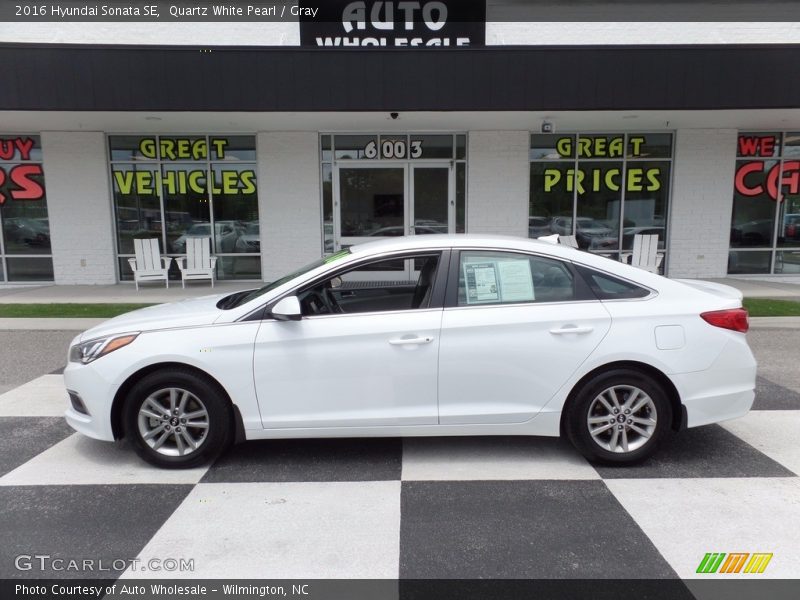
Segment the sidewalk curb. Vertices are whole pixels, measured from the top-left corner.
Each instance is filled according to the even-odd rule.
[[[800,329],[800,317],[749,317],[750,329],[774,329],[778,328],[783,329]]]

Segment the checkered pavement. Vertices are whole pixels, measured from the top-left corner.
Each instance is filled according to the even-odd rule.
[[[42,376],[0,396],[0,578],[37,576],[80,577],[80,572],[19,572],[13,567],[15,555],[41,553],[64,558],[95,558],[108,564],[117,559],[194,558],[194,571],[169,573],[172,578],[513,578],[692,578],[705,552],[771,552],[775,555],[762,577],[791,578],[800,574],[800,444],[800,394],[760,377],[755,408],[747,417],[728,423],[689,430],[674,437],[653,460],[632,468],[593,467],[562,440],[518,437],[297,440],[250,442],[237,446],[209,467],[180,471],[159,470],[141,462],[127,445],[98,442],[72,432],[61,417],[67,401],[59,372]],[[96,577],[160,577],[163,573],[110,570]]]

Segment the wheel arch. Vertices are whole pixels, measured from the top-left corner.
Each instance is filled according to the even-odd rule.
[[[234,435],[234,444],[245,440],[243,420],[240,410],[232,400],[224,386],[215,378],[204,370],[188,364],[179,362],[162,362],[145,366],[129,376],[118,389],[113,399],[111,411],[111,423],[112,431],[115,441],[124,438],[123,415],[124,404],[129,392],[135,384],[148,375],[161,370],[178,369],[191,372],[201,377],[217,388],[220,393],[226,398],[231,409],[233,417]]]
[[[656,367],[639,361],[625,360],[627,361],[616,361],[599,366],[587,373],[572,387],[562,408],[560,420],[560,433],[563,438],[565,434],[565,421],[569,406],[575,399],[580,389],[592,378],[607,371],[617,369],[626,369],[636,371],[652,378],[660,384],[666,393],[672,409],[672,417],[671,428],[676,431],[686,428],[687,415],[685,407],[681,401],[679,392],[669,377]]]

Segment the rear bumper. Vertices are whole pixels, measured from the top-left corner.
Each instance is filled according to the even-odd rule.
[[[687,413],[687,428],[719,422],[744,416],[751,408],[755,397],[756,362],[742,335],[740,339],[733,339],[724,348],[717,360],[707,370],[681,374],[673,374],[671,377],[677,388]]]

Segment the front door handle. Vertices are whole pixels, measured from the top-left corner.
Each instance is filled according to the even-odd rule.
[[[431,336],[427,336],[423,337],[417,337],[397,338],[389,340],[389,344],[397,346],[402,345],[414,345],[427,344],[432,342],[434,338]]]
[[[585,326],[581,327],[575,326],[565,326],[558,329],[551,329],[549,330],[551,334],[559,335],[570,334],[577,334],[590,333],[595,329],[591,326]]]

